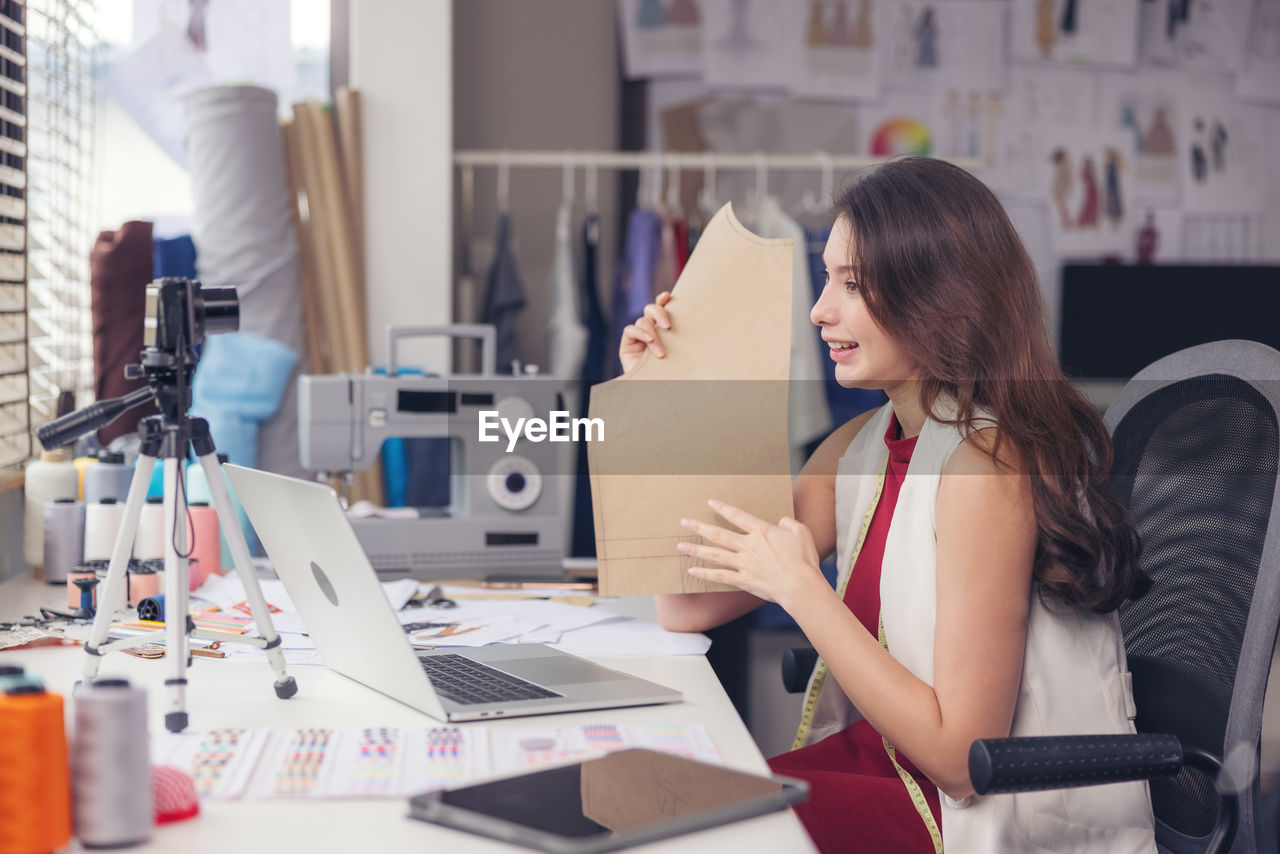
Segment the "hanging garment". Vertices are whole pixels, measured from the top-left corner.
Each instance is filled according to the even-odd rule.
[[[577,413],[579,417],[587,417],[591,386],[604,381],[606,357],[614,342],[609,339],[609,332],[598,288],[600,220],[597,214],[587,214],[582,231],[583,238],[582,293],[583,323],[587,333],[587,344],[580,377],[582,400]],[[595,539],[586,442],[574,443],[577,454],[576,460],[571,551],[572,556],[595,557]]]
[[[791,239],[795,248],[792,258],[793,281],[791,290],[790,375],[788,390],[788,430],[793,472],[798,472],[807,458],[806,449],[816,441],[820,441],[830,433],[832,426],[831,414],[826,400],[825,377],[828,372],[814,345],[814,339],[821,339],[818,329],[811,321],[810,277],[803,230],[781,207],[773,197],[766,196],[759,204],[757,232],[763,237]]]
[[[826,366],[828,359],[828,348],[819,335],[814,342],[814,347],[824,367],[824,389],[833,425],[841,425],[871,408],[881,405],[886,400],[882,391],[842,387],[835,379],[834,371]],[[809,268],[811,277],[812,295],[814,303],[820,298],[825,282],[825,266],[823,255],[830,232],[829,227],[806,230]]]
[[[664,210],[659,215],[659,243],[650,290],[651,297],[655,298],[660,293],[671,290],[675,285],[679,272],[680,265],[678,259],[676,229],[676,221]]]
[[[660,239],[660,222],[657,214],[650,210],[636,209],[629,215],[624,244],[624,250],[615,280],[613,307],[613,342],[621,341],[623,329],[643,314],[644,307],[653,299],[652,286]],[[621,374],[621,365],[615,353],[611,361],[611,374]]]
[[[127,380],[124,376],[124,365],[138,362],[143,345],[143,324],[145,313],[145,290],[153,277],[152,222],[131,221],[126,223],[117,231],[104,231],[99,234],[91,251],[91,308],[93,320],[93,350],[95,373],[95,399],[100,401],[125,395],[145,385],[145,379]],[[105,446],[118,437],[134,432],[141,417],[159,412],[153,402],[127,411],[97,431],[100,443]]]
[[[306,346],[298,272],[298,252],[285,169],[283,142],[277,116],[277,95],[270,90],[251,86],[218,86],[189,93],[184,100],[187,128],[187,153],[194,204],[193,240],[197,251],[196,268],[204,287],[234,287],[240,300],[240,331],[275,339],[297,354],[304,354]],[[306,370],[305,355],[295,359],[276,412],[262,422],[257,441],[258,469],[287,475],[304,476],[298,449],[297,395],[292,392],[298,375]],[[213,433],[215,444],[222,438]]]
[[[504,211],[499,218],[495,247],[495,255],[490,271],[481,322],[493,325],[496,329],[497,372],[511,374],[513,362],[521,359],[517,325],[518,319],[526,304],[524,285],[518,269],[512,244],[510,214]]]
[[[572,254],[571,211],[568,205],[562,205],[557,215],[554,252],[549,278],[550,309],[548,318],[547,347],[550,372],[558,381],[567,412],[578,412],[578,396],[577,383],[581,374],[586,351],[588,334],[582,320]]]

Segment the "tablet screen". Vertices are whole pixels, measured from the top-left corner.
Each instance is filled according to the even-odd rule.
[[[414,802],[429,799],[443,808],[418,816],[436,821],[445,820],[457,810],[554,836],[583,840],[651,830],[657,825],[674,822],[681,830],[729,821],[783,807],[803,797],[803,790],[797,791],[780,780],[748,774],[650,750],[631,749],[576,764],[415,798]],[[465,822],[469,828],[484,832],[483,823]],[[697,821],[701,813],[707,820]]]

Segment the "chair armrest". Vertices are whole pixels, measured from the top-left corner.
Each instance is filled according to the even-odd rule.
[[[789,693],[801,693],[805,691],[818,659],[817,651],[811,647],[791,648],[783,653],[781,662],[783,683],[785,690]]]
[[[1220,800],[1216,824],[1205,849],[1209,854],[1228,851],[1238,826],[1238,794],[1217,784],[1223,766],[1217,757],[1199,747],[1183,745],[1173,734],[1138,733],[1123,735],[1071,736],[974,740],[969,753],[969,772],[974,791],[981,795],[1087,786],[1175,775],[1186,765],[1202,771],[1213,780]]]

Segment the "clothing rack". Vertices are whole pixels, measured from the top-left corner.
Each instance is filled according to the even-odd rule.
[[[866,156],[832,155],[821,151],[810,154],[797,154],[645,151],[633,152],[594,150],[539,151],[535,150],[459,150],[454,153],[454,164],[461,167],[572,168],[626,170],[659,169],[693,170],[709,168],[719,170],[798,170],[830,168],[848,170],[878,165],[891,158]],[[967,169],[977,169],[982,163],[979,158],[941,158]]]

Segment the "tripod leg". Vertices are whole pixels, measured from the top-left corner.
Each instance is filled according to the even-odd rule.
[[[135,539],[142,506],[145,500],[156,458],[145,453],[138,457],[128,494],[121,527],[117,535],[110,560],[105,584],[99,588],[98,604],[89,641],[85,645],[86,656],[82,672],[86,682],[97,678],[101,656],[99,648],[107,639],[111,621],[116,611],[127,606],[126,596],[128,563]]]
[[[187,540],[188,514],[184,488],[178,483],[183,477],[184,460],[179,456],[164,458],[165,606],[166,661],[171,675],[165,681],[170,690],[170,707],[165,716],[165,727],[173,733],[186,729],[187,719],[185,708],[186,669],[189,663],[188,633],[189,627]]]
[[[297,692],[296,680],[287,674],[284,656],[280,646],[280,640],[270,616],[269,607],[263,595],[254,570],[248,546],[232,506],[224,474],[215,454],[211,451],[197,457],[204,470],[219,521],[220,529],[226,538],[258,632],[267,643],[264,648],[270,665],[276,676],[275,688],[278,698],[287,699]]]

